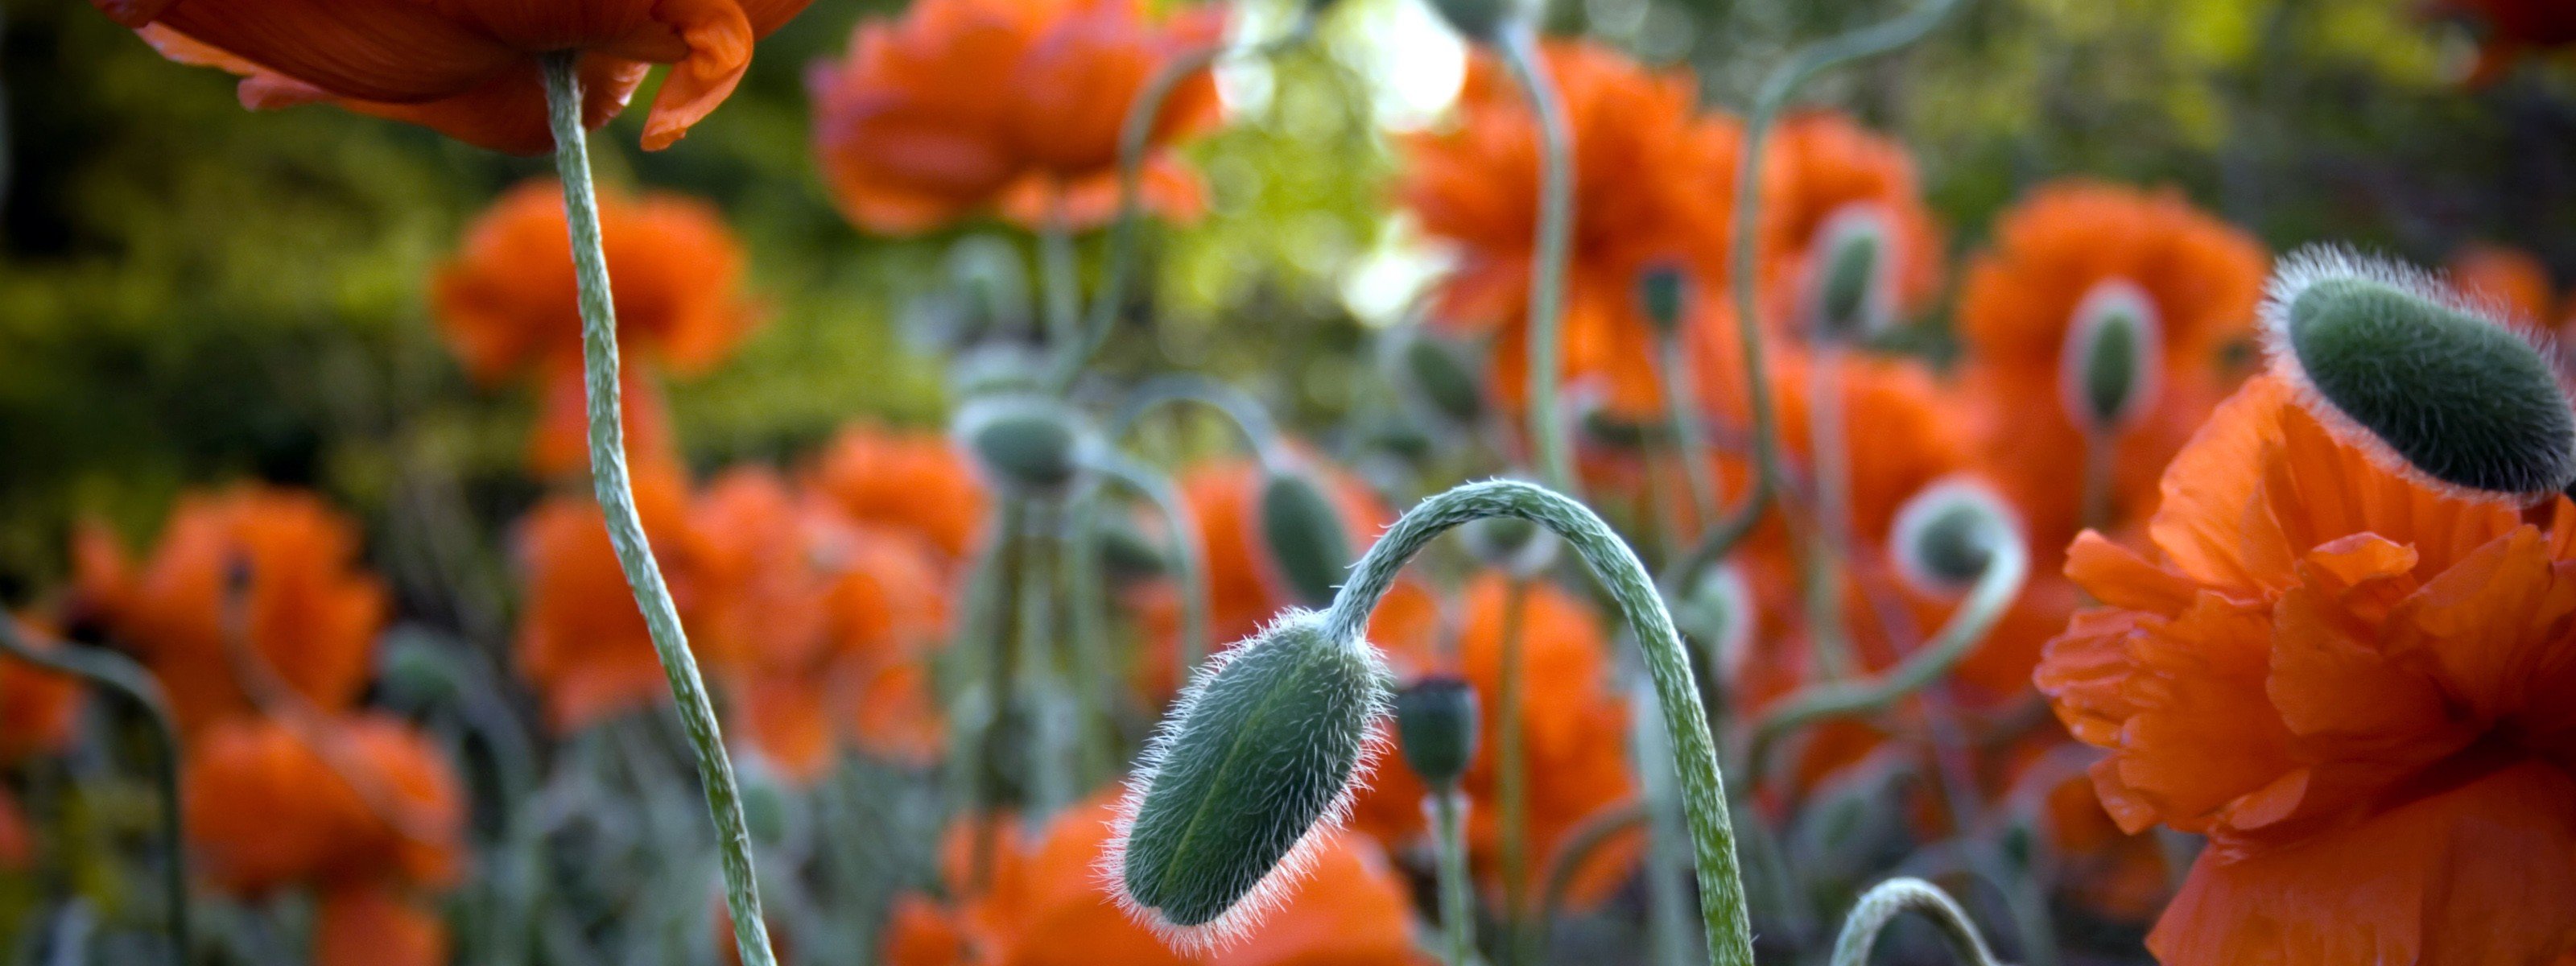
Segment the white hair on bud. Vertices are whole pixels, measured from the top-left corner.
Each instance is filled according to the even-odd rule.
[[[1861,318],[1855,331],[1840,334],[1847,338],[1864,339],[1886,332],[1895,325],[1899,260],[1904,256],[1892,219],[1884,207],[1875,201],[1859,200],[1843,204],[1828,214],[1811,236],[1811,247],[1803,267],[1804,303],[1811,314],[1821,307],[1837,256],[1846,244],[1865,237],[1877,244],[1869,269],[1870,275],[1862,291]],[[1806,322],[1811,328],[1821,321],[1810,317]]]
[[[2353,279],[2377,283],[2488,324],[2518,338],[2547,359],[2559,358],[2554,340],[2488,293],[2464,291],[2443,275],[2398,260],[2334,244],[2311,244],[2278,259],[2257,311],[2261,345],[2269,371],[2289,388],[2295,403],[2312,416],[2340,443],[2362,452],[2376,467],[2450,498],[2481,502],[2516,502],[2517,495],[2464,487],[2432,476],[2416,466],[2318,391],[2292,345],[2289,331],[2293,306],[2310,287],[2328,280]],[[2562,395],[2576,396],[2566,373],[2552,365]]]
[[[1120,908],[1174,950],[1190,956],[1220,952],[1245,939],[1268,915],[1284,906],[1311,871],[1322,847],[1345,825],[1356,798],[1393,744],[1387,725],[1392,709],[1386,688],[1373,688],[1365,703],[1363,736],[1350,774],[1317,819],[1260,880],[1226,912],[1209,922],[1193,926],[1173,922],[1159,910],[1142,904],[1126,889],[1125,876],[1129,840],[1147,795],[1169,757],[1184,722],[1189,720],[1213,680],[1234,660],[1281,637],[1281,628],[1297,622],[1313,622],[1320,631],[1324,617],[1313,610],[1291,607],[1239,644],[1207,658],[1190,678],[1136,759],[1109,824],[1112,836],[1093,868],[1100,884]],[[1372,644],[1356,639],[1345,644],[1365,651],[1383,681],[1392,677]]]
[[[1934,571],[1918,552],[1924,536],[1945,513],[1964,507],[1979,513],[1989,526],[1994,540],[2021,540],[2026,530],[2010,504],[1985,483],[1964,474],[1952,474],[1925,486],[1901,506],[1889,530],[1889,554],[1895,561],[1900,578],[1912,588],[1936,596],[1953,596],[1966,589],[1969,583]]]
[[[2164,322],[2160,308],[2149,293],[2129,278],[2113,276],[2097,281],[2075,308],[2062,344],[2059,383],[2060,401],[2072,421],[2094,433],[2110,433],[2134,422],[2154,405],[2163,387]],[[2134,363],[2136,382],[2119,412],[2103,426],[2090,426],[2094,416],[2085,379],[2105,322],[2119,312],[2137,321],[2139,338]]]

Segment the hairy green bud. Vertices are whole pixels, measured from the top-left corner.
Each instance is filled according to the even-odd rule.
[[[1639,308],[1658,333],[1669,337],[1678,331],[1687,316],[1689,293],[1689,280],[1680,266],[1670,263],[1657,263],[1639,272],[1636,294]]]
[[[1452,675],[1427,676],[1395,693],[1393,705],[1399,748],[1408,765],[1436,792],[1452,788],[1467,769],[1475,754],[1479,726],[1477,696],[1469,682]]]
[[[1809,315],[1817,339],[1849,343],[1881,333],[1893,325],[1895,253],[1883,212],[1874,204],[1854,203],[1836,210],[1817,231],[1809,259]]]
[[[2111,278],[2096,285],[2079,305],[2071,321],[2061,355],[2060,399],[2074,425],[2096,435],[2108,435],[2130,427],[2154,404],[2161,372],[2162,337],[2159,312],[2144,291],[2125,279]]]
[[[1262,545],[1266,547],[1282,587],[1299,603],[1312,607],[1328,606],[1354,558],[1339,512],[1320,484],[1306,473],[1293,467],[1274,467],[1265,473],[1260,491],[1258,520]]]
[[[1319,613],[1291,609],[1252,638],[1206,662],[1150,741],[1133,775],[1104,864],[1121,906],[1184,951],[1218,948],[1240,934],[1292,887],[1312,853],[1319,832],[1338,826],[1379,745],[1392,677],[1373,647],[1361,640],[1331,638]]]
[[[1975,584],[1991,564],[2003,541],[2018,540],[2019,526],[2003,500],[1984,485],[1953,477],[1925,487],[1899,509],[1888,540],[1901,577],[1917,588],[1930,594],[1955,594]]]
[[[2272,369],[2296,389],[2303,404],[2325,422],[2402,473],[2451,492],[2528,501],[2564,490],[2576,479],[2576,415],[2553,367],[2530,339],[2421,271],[2332,249],[2309,249],[2285,259],[2274,275],[2262,313]]]
[[[959,412],[956,433],[988,481],[1004,491],[1028,495],[1051,495],[1066,491],[1081,473],[1091,434],[1065,404],[1040,396],[1015,394],[974,400]]]

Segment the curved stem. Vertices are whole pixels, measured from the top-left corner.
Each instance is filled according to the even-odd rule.
[[[1399,520],[1363,557],[1325,615],[1327,636],[1337,640],[1357,640],[1370,612],[1389,590],[1405,562],[1435,536],[1469,520],[1500,515],[1528,520],[1554,531],[1586,562],[1635,634],[1656,690],[1667,734],[1673,746],[1701,884],[1702,911],[1712,961],[1727,966],[1749,966],[1753,962],[1750,933],[1723,778],[1688,653],[1653,582],[1631,549],[1585,505],[1547,489],[1518,481],[1498,480],[1464,485],[1425,500]]]
[[[1108,424],[1108,439],[1122,441],[1145,416],[1158,407],[1183,402],[1198,403],[1222,413],[1234,424],[1247,445],[1265,466],[1277,465],[1283,458],[1278,428],[1263,406],[1232,385],[1195,373],[1171,373],[1150,378],[1131,390]]]
[[[1209,618],[1208,588],[1202,576],[1203,567],[1198,558],[1197,523],[1189,506],[1163,475],[1126,457],[1112,453],[1099,458],[1096,469],[1144,495],[1166,519],[1174,579],[1179,585],[1182,613],[1178,657],[1177,680],[1188,681],[1206,652]]]
[[[1958,7],[1962,0],[1924,0],[1921,6],[1899,17],[1837,36],[1801,49],[1766,78],[1744,123],[1730,237],[1730,288],[1735,298],[1736,324],[1750,405],[1756,463],[1752,487],[1744,503],[1724,523],[1705,532],[1700,543],[1668,573],[1666,587],[1682,587],[1704,566],[1722,558],[1756,526],[1778,489],[1779,457],[1776,425],[1768,395],[1757,298],[1758,229],[1765,144],[1776,119],[1798,87],[1815,74],[1841,64],[1898,49],[1920,39]]]
[[[1068,389],[1105,342],[1132,282],[1140,210],[1144,157],[1154,126],[1168,100],[1181,84],[1231,53],[1224,45],[1214,45],[1184,54],[1163,65],[1139,90],[1122,123],[1119,142],[1118,207],[1112,226],[1102,283],[1091,304],[1076,339],[1062,348],[1047,383],[1059,396]],[[1243,50],[1243,57],[1266,58],[1312,37],[1315,25],[1312,5],[1304,5],[1289,32]]]
[[[1468,966],[1475,961],[1474,919],[1475,913],[1468,865],[1465,832],[1467,797],[1454,788],[1432,791],[1426,798],[1425,807],[1430,814],[1437,843],[1438,886],[1445,943],[1445,962],[1450,966]]]
[[[35,647],[16,617],[0,612],[0,653],[45,669],[81,679],[101,689],[118,694],[144,711],[159,752],[155,776],[161,809],[160,832],[166,860],[163,874],[164,899],[168,909],[172,961],[183,966],[190,961],[191,935],[181,800],[179,746],[176,727],[161,689],[149,673],[131,659],[111,651],[70,646],[42,649]]]
[[[1992,559],[1961,606],[1933,639],[1882,675],[1866,681],[1833,682],[1801,689],[1756,718],[1745,766],[1747,775],[1762,776],[1770,747],[1792,730],[1821,720],[1873,713],[1931,684],[1956,666],[1984,636],[2018,595],[2028,575],[2029,557],[2020,535],[2009,533],[1993,542]]]
[[[1533,24],[1518,24],[1505,31],[1496,48],[1527,99],[1540,133],[1541,179],[1539,189],[1539,216],[1530,275],[1526,323],[1527,335],[1528,424],[1543,482],[1560,492],[1580,498],[1565,426],[1558,414],[1561,349],[1561,316],[1566,267],[1570,257],[1575,203],[1572,136],[1560,94],[1546,74]]]
[[[761,905],[740,795],[709,697],[691,653],[673,600],[656,563],[632,494],[622,420],[615,311],[582,120],[583,97],[574,52],[558,52],[542,56],[551,124],[580,293],[593,488],[618,562],[643,614],[694,753],[697,769],[714,824],[738,952],[746,966],[775,966]]]
[[[1647,893],[1649,946],[1659,966],[1680,966],[1689,960],[1690,944],[1687,927],[1686,869],[1681,866],[1685,845],[1680,800],[1671,764],[1671,751],[1660,730],[1638,714],[1631,721],[1643,799],[1648,809],[1648,851],[1644,861]],[[1653,708],[1656,698],[1644,681],[1631,681],[1631,709]]]
[[[1919,878],[1895,878],[1882,883],[1862,895],[1838,935],[1830,962],[1834,966],[1866,966],[1879,934],[1895,919],[1908,911],[1922,913],[1940,927],[1958,958],[1975,966],[1996,966],[1997,961],[1965,911],[1941,889]]]

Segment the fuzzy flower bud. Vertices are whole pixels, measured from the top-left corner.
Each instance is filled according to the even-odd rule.
[[[2017,540],[2020,530],[2011,511],[1997,495],[1981,484],[1952,478],[1929,485],[1905,503],[1894,521],[1889,539],[1901,576],[1910,584],[1930,594],[1955,594],[1971,586],[1985,573],[2003,542]]]
[[[2154,403],[2159,386],[2162,334],[2157,308],[2142,289],[2127,280],[2114,278],[2098,283],[2080,303],[2071,322],[2061,356],[2060,399],[2074,425],[2096,435],[2109,435],[2133,425]]]

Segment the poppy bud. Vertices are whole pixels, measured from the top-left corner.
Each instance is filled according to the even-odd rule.
[[[2095,285],[2076,309],[2062,350],[2060,387],[2061,401],[2074,424],[2092,434],[2107,435],[2130,426],[2155,402],[2162,349],[2159,313],[2144,291],[2125,279],[2112,278]]]
[[[1870,204],[1852,204],[1835,211],[1817,232],[1809,260],[1810,315],[1817,337],[1830,341],[1853,341],[1878,334],[1893,325],[1894,292],[1892,240],[1880,209]]]
[[[989,482],[1003,489],[1026,494],[1051,494],[1063,492],[1079,475],[1087,434],[1064,404],[1034,396],[1012,395],[980,399],[963,408],[957,418],[957,433]]]
[[[1265,472],[1259,497],[1260,535],[1286,591],[1299,603],[1313,607],[1328,607],[1354,558],[1339,512],[1321,486],[1307,474],[1293,467],[1274,467]]]
[[[1544,571],[1553,563],[1558,546],[1556,535],[1544,527],[1517,517],[1495,516],[1471,520],[1457,528],[1467,549],[1480,563],[1516,577],[1526,579]]]
[[[1688,280],[1679,266],[1668,263],[1658,263],[1643,270],[1638,277],[1636,295],[1640,310],[1659,334],[1668,338],[1677,332],[1686,314],[1688,293]]]
[[[1751,592],[1740,570],[1731,563],[1705,569],[1673,610],[1678,625],[1705,648],[1711,671],[1722,684],[1738,681],[1750,654],[1750,646],[1757,615]]]
[[[444,704],[458,699],[463,692],[450,659],[425,636],[398,632],[390,637],[382,659],[379,675],[382,689],[403,702],[416,705]]]
[[[1454,30],[1470,41],[1490,44],[1499,39],[1503,25],[1509,21],[1515,12],[1516,0],[1432,0],[1432,6]]]
[[[2306,407],[2342,435],[2387,458],[2383,462],[2442,488],[2496,497],[2531,499],[2563,490],[2576,480],[2576,414],[2551,365],[2529,339],[2418,270],[2330,249],[2309,249],[2285,259],[2271,282],[2262,311],[2271,368],[2293,387]]]
[[[1424,678],[1394,694],[1393,708],[1400,749],[1408,765],[1434,790],[1452,789],[1473,758],[1478,734],[1477,694],[1465,680],[1452,676],[1433,676]]]
[[[1483,385],[1461,349],[1432,333],[1417,329],[1394,336],[1395,342],[1391,356],[1392,379],[1423,414],[1452,426],[1472,426],[1482,420],[1488,408]]]
[[[1291,609],[1250,639],[1206,662],[1142,754],[1104,861],[1122,906],[1182,949],[1215,948],[1237,935],[1291,887],[1312,853],[1317,831],[1338,826],[1382,736],[1375,731],[1386,710],[1391,675],[1372,646],[1359,639],[1337,640],[1327,634],[1323,614]]]
[[[1110,516],[1101,521],[1096,531],[1097,546],[1105,573],[1114,581],[1123,582],[1156,577],[1166,572],[1168,564],[1163,551],[1152,542],[1129,520],[1122,516]]]
[[[1982,484],[1952,478],[1929,485],[1906,502],[1897,514],[1889,539],[1901,575],[1909,584],[1929,594],[1954,594],[1974,584],[1984,574],[2003,541],[2018,540],[2018,528],[2003,501]]]

